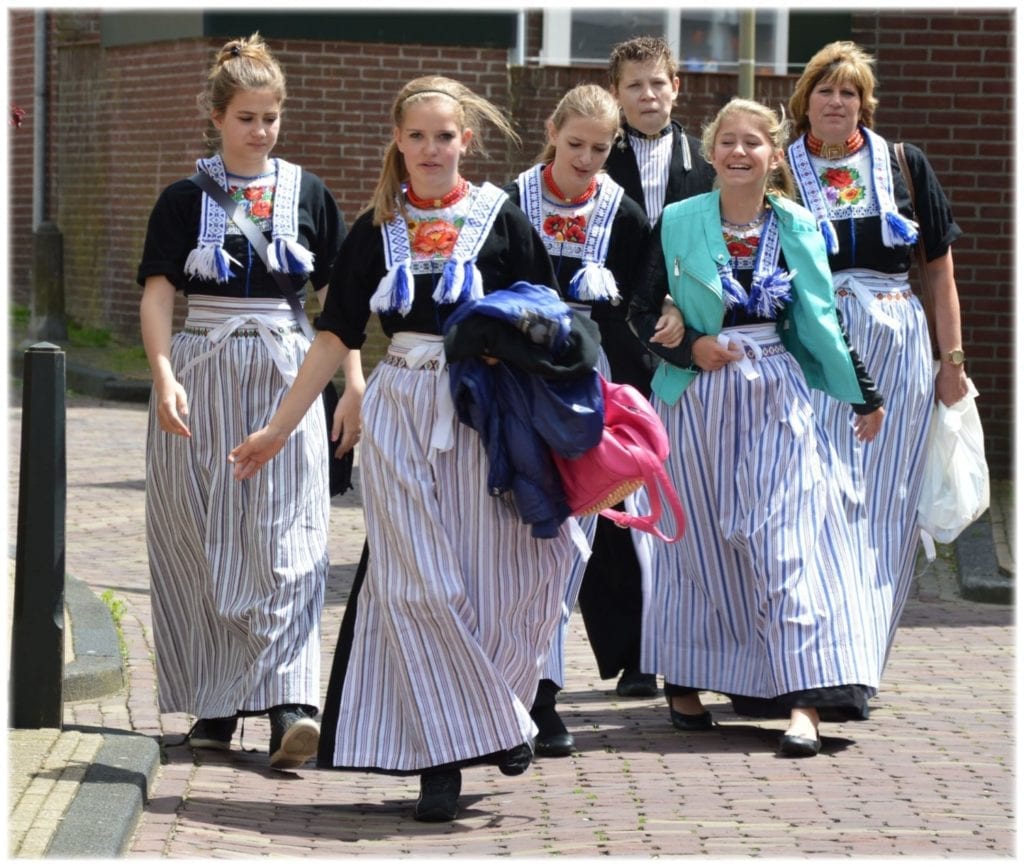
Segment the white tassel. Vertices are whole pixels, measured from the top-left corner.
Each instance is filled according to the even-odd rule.
[[[396,265],[382,277],[370,301],[370,311],[379,314],[387,314],[396,312],[403,316],[407,316],[412,307],[413,293],[413,277],[408,260]]]
[[[185,274],[202,279],[215,281],[221,283],[227,283],[230,277],[230,264],[235,264],[242,268],[241,263],[228,254],[220,246],[209,244],[201,244],[191,251],[185,261],[184,270]]]
[[[593,262],[587,262],[574,276],[570,282],[570,296],[576,300],[583,301],[608,301],[614,304],[620,303],[621,297],[613,275],[606,267]]]

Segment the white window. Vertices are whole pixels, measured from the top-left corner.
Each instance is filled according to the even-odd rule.
[[[665,38],[678,60],[681,71],[736,72],[739,60],[740,12],[736,10],[690,9],[636,9],[628,12],[601,8],[587,9],[545,9],[540,62],[547,65],[604,65],[614,44],[638,35],[655,35]],[[766,8],[755,11],[755,70],[767,74],[785,74],[788,45],[788,10]]]

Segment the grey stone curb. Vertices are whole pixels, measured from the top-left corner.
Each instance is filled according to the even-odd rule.
[[[993,542],[993,533],[988,511],[962,532],[953,543],[956,555],[961,594],[964,598],[978,602],[1009,605],[1014,603],[1014,579],[1000,570]]]
[[[118,635],[110,610],[87,585],[71,576],[65,576],[65,604],[71,620],[71,635],[74,659],[65,666],[63,686],[64,701],[77,701],[105,696],[120,691],[124,686],[123,663]]]
[[[89,767],[46,852],[48,858],[86,857],[107,858],[124,855],[141,816],[160,763],[160,751],[155,739],[143,735],[116,733],[103,731],[104,741]]]

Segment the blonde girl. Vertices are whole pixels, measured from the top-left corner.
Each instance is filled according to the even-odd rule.
[[[682,496],[688,519],[686,533],[676,546],[655,543],[651,613],[645,625],[644,661],[664,675],[672,725],[688,733],[712,728],[713,719],[699,698],[702,689],[726,694],[739,714],[789,717],[778,751],[787,756],[812,756],[820,750],[819,719],[866,719],[868,700],[877,690],[886,640],[861,603],[874,576],[861,554],[863,522],[849,519],[827,441],[819,437],[810,391],[818,388],[854,406],[856,436],[866,442],[876,437],[884,413],[879,396],[846,342],[835,312],[823,241],[808,213],[785,196],[791,183],[783,158],[784,127],[773,112],[756,102],[736,99],[727,104],[703,133],[703,154],[716,170],[717,190],[667,207],[655,243],[653,280],[634,296],[633,320],[641,336],[648,333],[667,292],[682,312],[687,334],[678,347],[652,345],[666,360],[653,378],[654,402],[673,443],[668,469]]]
[[[462,767],[489,762],[508,775],[523,773],[531,762],[535,728],[529,713],[544,657],[558,621],[564,583],[552,577],[568,575],[572,546],[565,524],[552,539],[536,539],[508,503],[488,492],[486,456],[476,431],[455,421],[442,339],[444,321],[461,302],[521,280],[550,286],[553,278],[546,250],[524,216],[498,187],[470,183],[461,175],[461,159],[475,147],[484,121],[511,137],[509,124],[495,107],[453,79],[429,75],[403,86],[392,107],[393,134],[370,207],[357,219],[337,259],[318,336],[278,414],[231,453],[238,479],[252,479],[289,440],[293,429],[338,364],[363,343],[368,317],[375,312],[391,342],[386,356],[369,378],[362,407],[361,465],[369,560],[364,583],[349,605],[355,607],[350,633],[339,642],[326,705],[319,766],[421,776],[414,816],[419,821],[450,821],[457,816]]]
[[[536,164],[522,173],[505,190],[518,203],[538,232],[551,259],[560,292],[579,315],[589,316],[600,326],[602,345],[599,369],[607,379],[631,384],[647,395],[655,361],[630,330],[626,320],[630,297],[641,276],[650,234],[646,214],[603,169],[619,130],[619,108],[613,96],[601,86],[583,83],[565,93],[546,123],[547,143]],[[631,532],[595,515],[579,519],[594,552],[588,561],[576,556],[567,587],[562,622],[530,712],[538,726],[537,755],[554,757],[570,755],[576,743],[555,709],[557,694],[564,684],[563,646],[570,615],[578,600],[602,678],[616,677],[621,671],[638,671],[642,604],[640,565]],[[678,332],[665,338],[679,340],[683,323],[671,305],[662,328],[674,326]],[[642,553],[649,551],[644,539],[636,539]],[[641,557],[649,563],[649,552]]]

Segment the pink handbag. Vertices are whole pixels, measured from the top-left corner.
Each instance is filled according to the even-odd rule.
[[[601,441],[576,459],[553,455],[572,514],[578,516],[598,513],[624,527],[629,527],[653,534],[667,542],[675,542],[681,537],[685,524],[683,509],[677,493],[664,468],[669,452],[669,442],[664,426],[646,398],[632,386],[607,381],[601,376],[601,385],[604,398],[604,428]],[[610,508],[643,486],[647,487],[652,510],[649,516],[636,516]],[[656,526],[663,513],[663,497],[674,517],[674,536],[668,537]]]

